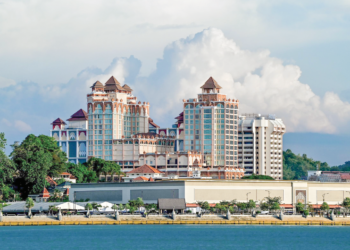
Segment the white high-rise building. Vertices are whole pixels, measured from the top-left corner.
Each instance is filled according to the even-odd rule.
[[[238,166],[245,169],[245,175],[257,174],[262,175],[267,175],[279,180],[283,179],[283,135],[286,130],[282,119],[276,118],[272,115],[248,114],[243,114],[239,117],[238,136]]]

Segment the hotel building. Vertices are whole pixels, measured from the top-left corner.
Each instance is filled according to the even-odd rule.
[[[271,116],[247,115],[239,116],[239,101],[228,97],[222,92],[222,88],[211,76],[201,87],[201,92],[194,98],[183,100],[183,111],[176,117],[176,121],[171,128],[160,128],[149,116],[150,106],[148,102],[140,102],[132,94],[132,90],[127,84],[122,86],[113,76],[104,84],[98,81],[93,84],[91,93],[87,94],[87,107],[85,136],[87,128],[88,133],[85,142],[88,146],[87,158],[94,157],[117,162],[125,173],[144,165],[148,165],[164,173],[164,177],[175,178],[190,178],[239,179],[246,174],[264,174],[272,176],[276,179],[282,179],[282,137],[285,131],[285,127],[282,121]],[[59,136],[51,134],[59,141],[59,145],[68,152]],[[65,125],[59,120],[55,121],[56,130]]]
[[[245,174],[248,175],[254,174],[267,175],[279,180],[283,180],[283,135],[285,132],[285,126],[282,120],[272,115],[248,114],[243,114],[239,117],[238,136],[238,162],[240,167],[245,169]]]
[[[112,76],[104,85],[98,81],[93,84],[91,93],[87,95],[88,123],[88,156],[93,157],[102,158],[106,160],[113,160],[113,140],[125,138],[130,138],[132,134],[143,133],[147,133],[149,124],[149,103],[137,101],[136,97],[132,95],[132,89],[126,84],[121,86],[119,82]]]
[[[58,118],[51,123],[52,127],[50,134],[52,137],[56,139],[58,144],[61,148],[67,155],[69,162],[77,164],[78,163],[83,163],[87,161],[87,153],[86,149],[87,143],[87,122],[88,118],[87,114],[84,110],[80,109],[75,113],[67,120],[69,122],[68,126],[62,119]]]

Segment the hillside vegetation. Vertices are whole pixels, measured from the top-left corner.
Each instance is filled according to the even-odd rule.
[[[307,176],[307,170],[317,170],[317,166],[319,166],[319,170],[326,171],[350,171],[350,161],[346,162],[343,165],[331,167],[325,162],[316,161],[311,158],[308,158],[306,154],[300,155],[295,154],[289,149],[283,152],[283,180],[294,180],[301,179],[302,176]]]

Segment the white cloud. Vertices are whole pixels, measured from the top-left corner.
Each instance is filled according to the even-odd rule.
[[[14,80],[5,78],[0,76],[0,89],[3,88],[13,85],[17,84],[16,83]]]
[[[5,91],[0,91],[0,110],[3,114],[4,119],[12,121],[20,117],[22,121],[14,122],[13,128],[25,132],[30,131],[34,128],[35,132],[47,134],[49,124],[58,117],[66,119],[80,108],[86,109],[86,94],[90,92],[90,87],[97,79],[103,83],[113,74],[122,84],[127,83],[134,89],[134,94],[142,101],[148,101],[151,105],[151,117],[162,126],[170,126],[182,108],[182,99],[195,98],[200,91],[200,87],[211,75],[217,80],[229,98],[240,99],[240,113],[249,112],[275,114],[283,119],[287,126],[287,131],[334,133],[345,131],[350,119],[350,104],[341,100],[335,93],[327,92],[323,97],[316,95],[308,85],[300,82],[301,70],[297,65],[285,65],[282,60],[270,56],[270,52],[266,50],[253,51],[241,49],[234,41],[227,38],[221,30],[212,28],[172,43],[166,47],[162,58],[158,60],[156,70],[148,76],[140,76],[141,61],[132,56],[115,58],[105,70],[93,67],[83,70],[66,84],[42,86],[31,82],[20,82],[15,85],[8,86]],[[12,102],[11,110],[4,106]]]
[[[1,120],[1,123],[7,126],[11,126],[11,122],[4,118]]]
[[[85,67],[87,61],[101,65],[115,55],[124,56],[132,54],[144,61],[143,73],[148,74],[153,68],[156,58],[161,56],[161,50],[165,45],[176,39],[209,27],[217,27],[225,31],[228,36],[233,37],[245,48],[258,48],[265,47],[279,51],[285,51],[309,44],[325,43],[331,41],[348,40],[349,28],[348,9],[339,1],[300,0],[270,1],[248,0],[221,0],[220,4],[211,0],[191,0],[165,1],[153,0],[113,1],[105,0],[95,1],[79,0],[71,1],[67,0],[53,1],[19,0],[17,1],[3,0],[0,9],[0,37],[7,37],[0,40],[0,75],[5,73],[8,77],[18,80],[29,79],[43,85],[66,82],[77,70]]]
[[[348,123],[350,119],[350,104],[342,101],[335,93],[326,93],[324,97],[317,96],[308,85],[300,82],[301,70],[297,65],[284,65],[282,61],[269,55],[269,51],[265,50],[255,52],[239,48],[235,42],[225,37],[222,31],[217,29],[208,29],[193,36],[179,40],[166,47],[163,58],[158,61],[157,70],[145,80],[139,82],[136,89],[142,96],[151,102],[152,116],[156,122],[165,118],[175,117],[181,109],[181,100],[195,97],[200,91],[200,86],[212,75],[223,88],[223,92],[230,98],[240,99],[240,112],[270,113],[282,118],[286,123],[288,131],[336,133],[343,129]]]
[[[31,131],[32,130],[31,126],[24,122],[20,120],[15,120],[14,122],[10,122],[10,121],[4,118],[1,120],[1,124],[6,125],[8,127],[16,129],[14,130],[19,130],[21,132],[25,132],[27,133]],[[2,130],[1,132],[3,132]]]
[[[22,132],[30,132],[32,130],[31,126],[24,122],[20,120],[15,120],[14,123],[15,128],[21,131]]]

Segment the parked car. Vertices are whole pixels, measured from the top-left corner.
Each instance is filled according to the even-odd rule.
[[[259,214],[265,215],[269,214],[269,211],[261,211],[261,213]]]

